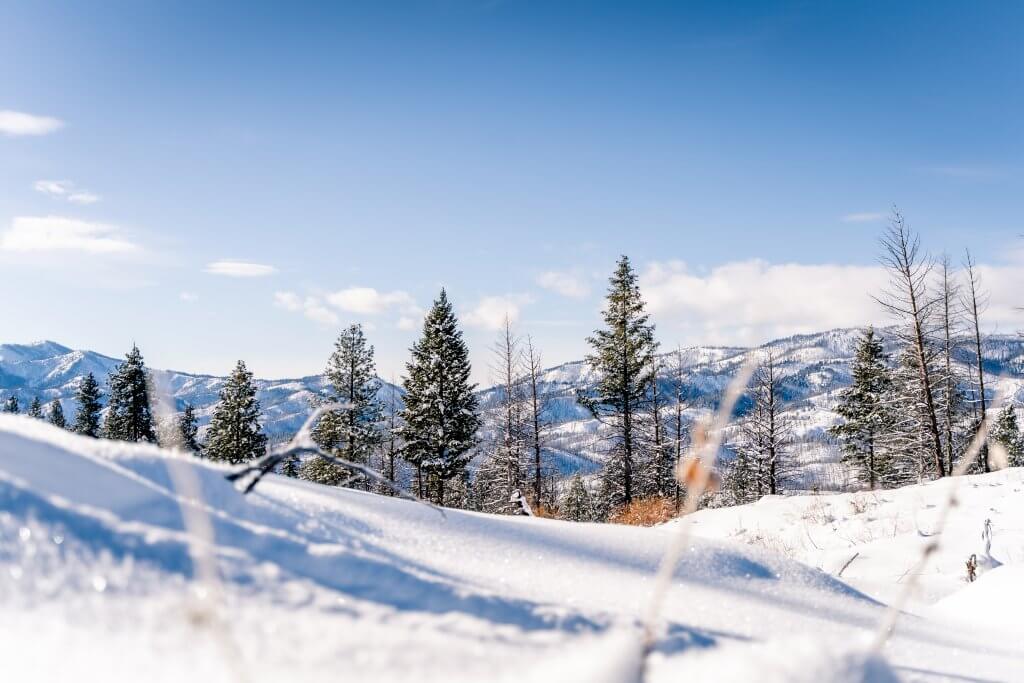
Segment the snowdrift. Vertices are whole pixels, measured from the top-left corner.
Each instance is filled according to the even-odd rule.
[[[643,529],[438,511],[416,503],[269,476],[252,494],[243,497],[224,478],[227,468],[152,447],[84,439],[24,417],[0,416],[0,659],[13,680],[204,680],[627,681],[638,669],[638,621],[671,529]],[[1019,644],[951,630],[937,621],[903,619],[882,660],[864,656],[863,647],[885,606],[828,574],[765,549],[734,542],[697,539],[678,568],[664,611],[667,623],[647,664],[647,681],[702,680],[712,668],[718,680],[892,680],[894,672],[905,680],[1011,680],[1024,670],[1024,655]],[[183,470],[198,483],[199,497],[182,494],[175,485]],[[197,557],[213,557],[219,582],[204,582]],[[196,513],[212,529],[212,540],[195,525]]]

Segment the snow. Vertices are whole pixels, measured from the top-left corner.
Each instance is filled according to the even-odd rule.
[[[640,623],[659,559],[674,531],[672,526],[648,529],[436,510],[417,503],[269,476],[247,497],[224,480],[225,468],[158,448],[84,439],[21,416],[0,416],[0,658],[12,680],[240,680],[253,681],[390,680],[443,681],[640,681]],[[947,628],[944,621],[904,618],[880,659],[869,654],[866,646],[885,606],[823,571],[745,542],[696,538],[680,564],[662,612],[667,620],[646,663],[646,681],[709,680],[765,681],[890,681],[894,671],[904,680],[1009,680],[1024,666],[1022,645]],[[202,500],[178,492],[171,469],[195,476]],[[196,559],[213,553],[219,584],[198,581]],[[1021,483],[1002,474],[978,479],[995,492]],[[192,520],[196,511],[204,512],[213,528],[213,545]],[[1006,535],[997,523],[992,554],[1004,552]]]
[[[980,575],[976,581],[940,600],[928,611],[929,615],[955,622],[962,627],[991,629],[1024,640],[1024,564],[998,566],[986,573]]]

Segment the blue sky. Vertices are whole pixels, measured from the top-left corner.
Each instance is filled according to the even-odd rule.
[[[555,363],[583,356],[585,336],[596,326],[605,279],[620,252],[636,262],[663,343],[754,343],[785,334],[879,318],[867,294],[880,280],[874,261],[886,210],[897,203],[934,251],[973,248],[992,290],[991,328],[1015,331],[1021,218],[1024,88],[1019,33],[1024,7],[1021,3],[631,3],[437,0],[405,3],[301,3],[13,2],[0,7],[0,264],[9,286],[0,306],[0,340],[48,338],[117,355],[137,340],[151,365],[222,374],[241,356],[262,377],[319,372],[339,324],[366,322],[384,375],[399,374],[420,316],[443,284],[463,316],[479,379],[485,381],[494,326],[507,310]]]

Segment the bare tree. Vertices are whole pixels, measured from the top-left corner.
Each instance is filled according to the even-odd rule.
[[[980,411],[975,423],[979,425],[983,422],[986,412],[986,402],[984,373],[982,349],[982,339],[980,331],[980,315],[987,305],[987,295],[981,289],[980,278],[969,250],[965,250],[964,266],[967,276],[967,286],[961,301],[967,315],[968,322],[973,338],[976,364],[978,392],[978,406]],[[986,442],[980,447],[979,458],[985,472],[990,472]]]
[[[942,341],[943,370],[941,379],[942,391],[942,426],[944,434],[946,455],[946,471],[951,472],[954,466],[954,456],[956,449],[955,433],[962,404],[958,380],[952,360],[956,341],[956,332],[959,322],[955,304],[960,291],[954,280],[949,257],[944,254],[939,264],[939,288]]]
[[[686,375],[682,348],[678,347],[672,355],[672,362],[668,367],[667,377],[670,384],[673,403],[669,424],[670,445],[674,464],[682,461],[684,446],[687,436],[687,431],[684,420],[684,411],[686,403]],[[674,485],[672,492],[677,510],[681,502],[681,488],[677,479],[673,478]]]
[[[400,458],[400,415],[401,407],[398,400],[398,389],[393,377],[387,388],[387,398],[384,402],[384,447],[382,453],[382,473],[389,483],[394,486],[397,479],[397,464]],[[378,488],[383,495],[393,495],[393,486],[382,485]]]
[[[942,477],[946,475],[942,443],[934,396],[935,383],[933,375],[935,355],[931,343],[934,328],[933,315],[940,300],[929,291],[927,284],[934,265],[931,259],[921,254],[919,237],[911,230],[898,210],[894,209],[890,226],[881,240],[883,251],[881,262],[889,272],[889,289],[876,299],[885,310],[903,323],[895,333],[909,351],[916,376],[916,393],[923,409],[923,428],[927,433],[928,450],[937,476]]]

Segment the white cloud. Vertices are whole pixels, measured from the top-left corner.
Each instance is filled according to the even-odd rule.
[[[219,260],[208,264],[204,270],[206,273],[230,277],[245,278],[270,276],[278,271],[275,267],[268,265],[256,263],[232,260]]]
[[[404,331],[410,331],[416,329],[418,322],[414,317],[402,316],[397,320],[396,325],[397,329]]]
[[[682,262],[651,263],[640,276],[640,287],[663,340],[670,342],[751,345],[794,334],[820,331],[833,328],[893,323],[872,297],[881,293],[889,281],[883,267],[829,264],[771,264],[758,260],[725,263],[705,273],[694,273]],[[1024,254],[1012,255],[1006,263],[978,265],[983,287],[989,296],[989,304],[983,316],[983,324],[989,331],[1016,332],[1024,326],[1024,314],[1020,309],[1020,292],[1024,290]]]
[[[651,263],[640,277],[640,286],[654,320],[659,324],[661,336],[674,342],[748,345],[791,334],[862,325],[884,319],[871,295],[881,290],[888,278],[879,266],[772,264],[759,260],[725,263],[704,274],[694,273],[681,262]]]
[[[548,271],[539,275],[536,280],[538,285],[566,297],[579,299],[586,298],[590,293],[591,289],[586,277],[582,272],[574,270],[569,272],[561,271]]]
[[[199,299],[198,295],[192,292],[182,291],[179,295],[180,300],[184,302],[191,303],[196,301]]]
[[[118,227],[105,224],[55,216],[43,217],[15,217],[9,229],[0,235],[0,249],[10,251],[53,251],[57,250],[78,251],[96,254],[111,254],[137,251],[139,247],[125,238]]]
[[[322,301],[316,297],[309,296],[304,298],[293,292],[287,291],[279,291],[274,294],[274,302],[277,307],[294,312],[300,312],[307,318],[323,325],[331,326],[339,324],[338,316],[324,305]]]
[[[52,117],[35,115],[9,110],[0,110],[0,133],[9,136],[33,136],[44,135],[55,131],[64,126],[62,121]]]
[[[521,308],[531,302],[530,296],[520,294],[512,294],[503,296],[489,296],[481,298],[477,305],[463,317],[466,325],[488,330],[498,330],[504,327],[506,315],[511,323],[516,321],[520,318]]]
[[[101,198],[97,195],[87,191],[79,191],[68,195],[67,200],[70,202],[80,204],[92,204],[98,202]]]
[[[879,212],[856,212],[847,214],[841,217],[841,221],[848,223],[857,223],[878,222],[886,219],[888,214]]]
[[[37,191],[56,198],[62,198],[69,202],[79,204],[93,204],[100,200],[99,196],[86,190],[77,190],[73,182],[65,180],[40,180],[33,183],[33,188]]]
[[[368,315],[373,315],[382,313],[390,309],[397,308],[403,313],[410,314],[418,313],[419,309],[411,295],[404,291],[380,292],[373,288],[365,287],[353,287],[328,294],[326,298],[329,303],[339,309],[347,312]]]

